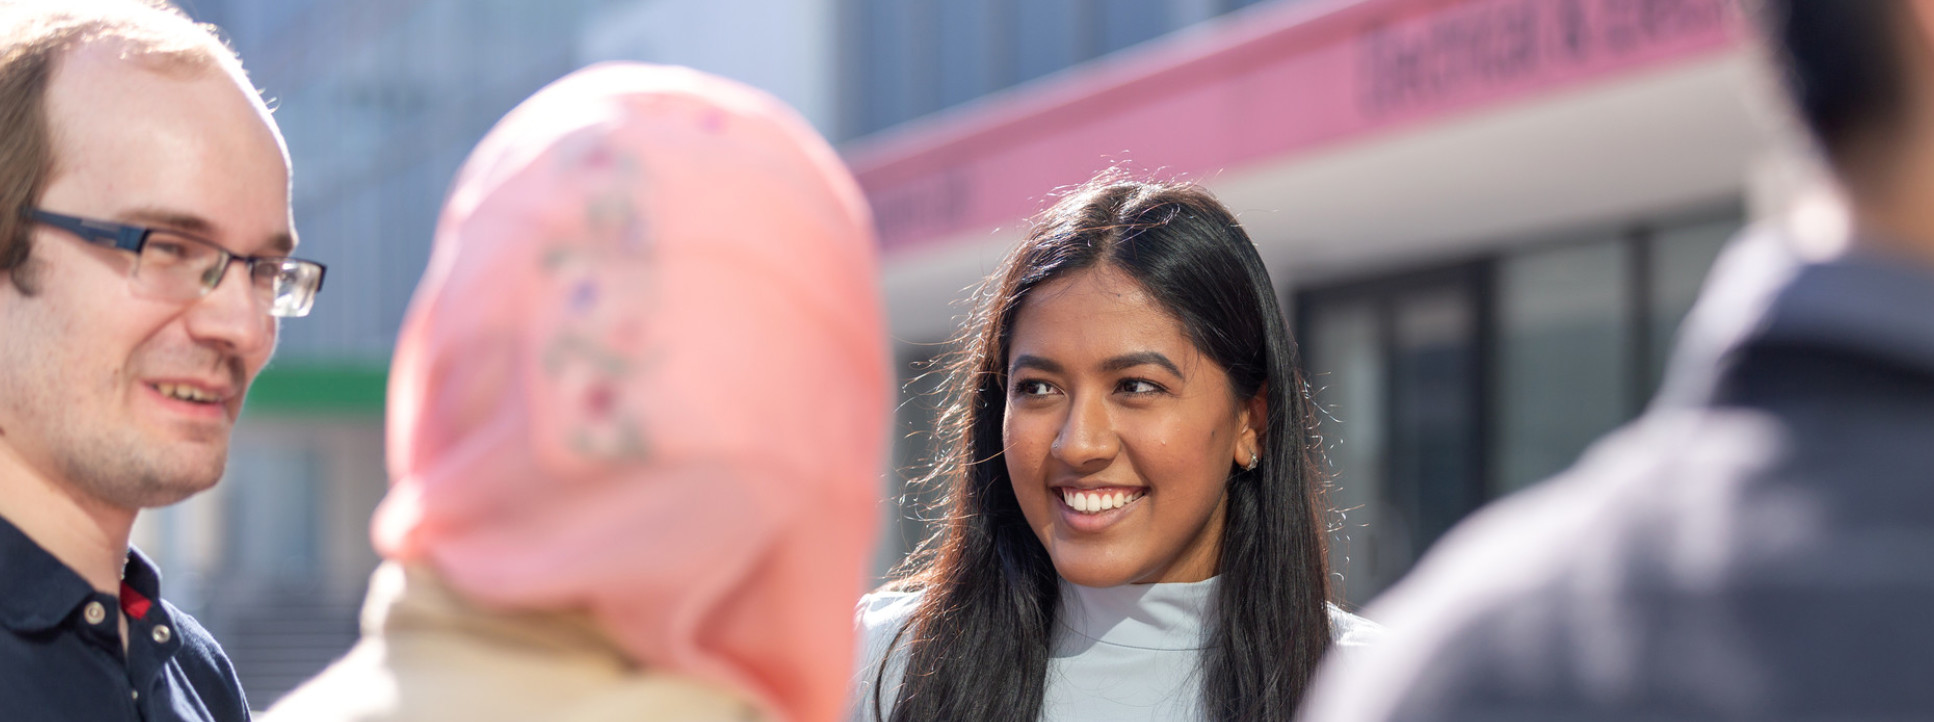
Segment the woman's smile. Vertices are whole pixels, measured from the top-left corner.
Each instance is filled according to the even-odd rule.
[[[1098,533],[1106,530],[1138,510],[1147,495],[1147,488],[1118,487],[1084,488],[1069,486],[1055,489],[1060,501],[1058,523],[1073,531],[1084,533]]]

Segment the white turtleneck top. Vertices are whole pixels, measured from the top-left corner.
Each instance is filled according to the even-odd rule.
[[[1129,585],[1105,588],[1082,587],[1063,581],[1060,606],[1044,698],[1043,721],[1201,720],[1199,657],[1205,645],[1203,623],[1218,580],[1200,582]],[[878,665],[920,600],[919,592],[880,592],[863,597],[857,614],[862,646],[852,721],[875,721],[873,691]],[[1381,627],[1331,605],[1330,612],[1334,648],[1365,646],[1381,635]],[[893,658],[886,673],[878,709],[890,712],[905,666],[905,644],[892,648]]]

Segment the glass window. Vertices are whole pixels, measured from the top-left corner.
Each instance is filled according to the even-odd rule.
[[[1535,251],[1502,260],[1496,286],[1499,337],[1497,367],[1497,440],[1491,490],[1501,496],[1565,469],[1588,444],[1626,419],[1634,407],[1630,282],[1630,245],[1620,238]]]
[[[1170,29],[1169,0],[1108,0],[1097,4],[1099,27],[1100,53],[1107,53],[1126,48],[1158,36]]]
[[[1016,0],[1012,5],[1014,68],[1016,82],[1030,80],[1070,66],[1089,55],[1080,4],[1075,0]]]
[[[390,339],[400,333],[402,320],[415,289],[416,279],[420,279],[427,266],[431,242],[435,234],[435,215],[420,212],[425,208],[435,208],[441,205],[429,160],[422,160],[391,174],[380,182],[381,196],[372,200],[382,224],[384,254],[375,274],[380,284],[377,295],[380,305],[375,312],[380,320],[380,332]]]
[[[364,329],[388,334],[391,339],[400,328],[401,310],[393,303],[396,298],[406,298],[408,291],[400,293],[381,286],[387,281],[394,284],[395,277],[383,275],[388,265],[378,260],[385,241],[400,240],[383,227],[382,203],[383,187],[373,182],[345,188],[350,192],[338,206],[336,213],[336,229],[347,237],[356,239],[351,246],[368,265],[362,267],[368,269],[356,282],[354,295],[356,299],[345,306],[345,311],[354,311],[353,322]]]
[[[1392,320],[1389,486],[1395,506],[1404,512],[1410,549],[1419,554],[1484,499],[1479,469],[1480,418],[1479,395],[1480,371],[1476,333],[1478,310],[1474,285],[1465,278],[1455,282],[1413,286],[1393,299]],[[1399,526],[1398,520],[1391,519],[1385,529]]]
[[[1411,561],[1408,540],[1401,534],[1388,534],[1383,520],[1389,516],[1384,491],[1386,369],[1381,341],[1380,314],[1370,298],[1313,307],[1303,340],[1312,351],[1308,361],[1322,443],[1330,473],[1330,504],[1336,510],[1330,548],[1330,569],[1344,581],[1339,591],[1352,604],[1362,604],[1401,574]]]
[[[322,461],[317,452],[303,445],[265,441],[233,450],[228,476],[226,543],[229,573],[244,579],[303,585],[313,584],[319,570],[319,481]]]
[[[1342,595],[1354,604],[1367,601],[1401,576],[1430,543],[1483,501],[1479,330],[1481,278],[1471,265],[1300,295],[1310,381],[1319,404],[1318,425],[1332,478],[1329,503],[1337,513],[1330,551],[1332,570],[1343,578]]]
[[[913,92],[915,65],[914,26],[915,4],[904,0],[864,0],[861,13],[861,51],[859,59],[859,80],[861,84],[861,133],[872,132],[909,119],[915,114]]]
[[[1396,580],[1446,530],[1487,500],[1561,472],[1587,447],[1638,412],[1677,331],[1719,250],[1741,224],[1733,218],[1666,226],[1648,238],[1627,234],[1580,237],[1581,243],[1541,246],[1470,264],[1406,273],[1297,294],[1300,328],[1332,482],[1329,502],[1340,514],[1332,536],[1331,565],[1344,579],[1343,598],[1361,604]]]
[[[1650,359],[1650,379],[1654,390],[1661,381],[1680,326],[1693,304],[1714,261],[1726,243],[1741,227],[1737,219],[1727,219],[1665,229],[1654,235],[1651,241],[1649,270],[1651,283],[1648,324]]]
[[[996,9],[994,0],[945,0],[937,3],[939,52],[938,92],[940,107],[949,107],[983,95],[995,89],[1003,73],[997,66]]]

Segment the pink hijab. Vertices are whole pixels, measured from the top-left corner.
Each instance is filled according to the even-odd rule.
[[[388,438],[392,489],[376,513],[372,537],[388,559],[429,563],[469,599],[497,609],[585,610],[638,662],[743,689],[781,719],[814,722],[841,717],[852,656],[851,612],[863,586],[873,543],[890,392],[869,213],[855,182],[830,147],[782,103],[742,85],[682,68],[607,63],[579,71],[545,88],[507,115],[479,145],[461,172],[440,221],[432,258],[402,327],[389,388]]]

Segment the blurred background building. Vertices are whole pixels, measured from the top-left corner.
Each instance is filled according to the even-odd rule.
[[[331,265],[329,284],[311,317],[285,324],[281,349],[253,389],[226,480],[213,492],[143,519],[135,540],[162,561],[170,597],[202,619],[228,647],[255,706],[266,705],[348,647],[373,555],[366,522],[384,491],[382,404],[391,344],[427,255],[442,196],[466,153],[500,115],[546,83],[585,63],[618,58],[682,64],[745,80],[789,102],[838,144],[868,193],[879,223],[893,348],[908,383],[881,513],[894,522],[878,559],[883,574],[923,532],[904,480],[918,473],[935,407],[920,374],[955,330],[963,291],[989,271],[1056,191],[1111,165],[1203,182],[1239,213],[1279,283],[1320,403],[1339,519],[1331,542],[1348,601],[1362,604],[1390,583],[1448,526],[1480,505],[1566,467],[1592,439],[1638,412],[1658,383],[1672,337],[1721,243],[1759,205],[1756,184],[1778,134],[1749,91],[1763,81],[1728,0],[177,0],[195,17],[222,26],[276,109],[295,163],[294,207],[304,254]]]

